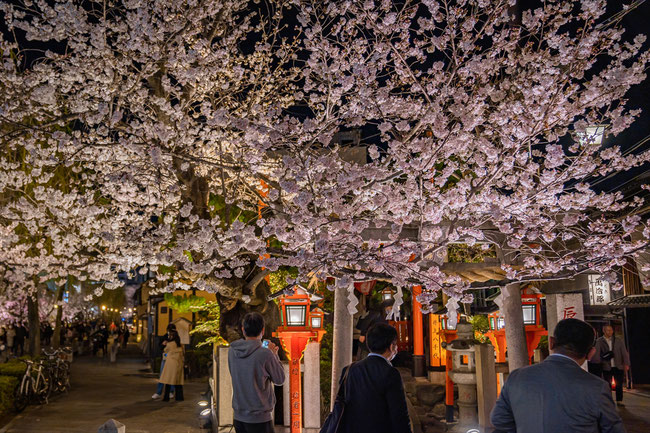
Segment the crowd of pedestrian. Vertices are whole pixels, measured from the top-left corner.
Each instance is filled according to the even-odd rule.
[[[28,330],[23,324],[14,324],[0,327],[0,346],[4,349],[1,351],[4,356],[12,355],[13,356],[22,356],[25,351],[25,341],[28,337]]]
[[[79,354],[89,350],[95,355],[101,351],[103,357],[108,354],[108,344],[111,337],[115,339],[120,346],[124,347],[128,344],[130,333],[128,326],[122,322],[119,326],[112,322],[108,324],[102,320],[63,322],[59,328],[59,345],[71,347],[74,353]],[[11,357],[19,357],[26,354],[26,343],[29,339],[30,331],[28,327],[21,323],[0,326],[0,357],[4,359]],[[47,321],[40,323],[40,339],[41,347],[51,347],[54,343],[55,328]]]
[[[502,389],[490,419],[497,432],[515,432],[538,433],[606,431],[616,433],[624,433],[624,427],[615,406],[622,406],[622,388],[630,362],[624,342],[615,336],[613,328],[607,324],[600,339],[588,323],[574,319],[566,319],[559,322],[549,340],[550,355],[544,362],[512,371]],[[357,433],[412,433],[401,374],[391,363],[397,352],[398,332],[383,319],[392,306],[386,303],[363,317],[356,324],[359,331],[357,361],[346,367],[338,381],[339,387],[333,410],[320,432]],[[234,429],[236,433],[269,433],[274,431],[273,414],[276,402],[274,387],[284,384],[285,372],[278,355],[279,347],[265,338],[265,324],[263,316],[258,313],[249,313],[243,319],[241,326],[243,338],[231,343],[228,358],[233,391]],[[106,357],[110,338],[114,339],[112,349],[128,344],[130,334],[127,324],[100,321],[65,323],[60,328],[60,341],[80,351],[87,346],[95,356],[100,351]],[[170,323],[160,346],[163,353],[159,381],[153,399],[184,401],[184,346],[175,325]],[[0,327],[0,345],[14,356],[22,356],[29,331],[22,324]],[[42,345],[50,345],[55,331],[46,321],[41,328]],[[616,385],[616,405],[613,401],[610,384],[613,380]],[[589,373],[581,367],[589,360]]]

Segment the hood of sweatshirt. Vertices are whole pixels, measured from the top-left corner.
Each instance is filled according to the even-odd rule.
[[[246,358],[262,347],[260,340],[248,340],[243,339],[233,342],[230,346],[230,350],[236,358]]]

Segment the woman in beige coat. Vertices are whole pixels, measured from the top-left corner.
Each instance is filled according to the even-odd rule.
[[[169,334],[169,340],[164,349],[166,356],[166,360],[159,382],[165,385],[163,401],[169,401],[171,385],[175,386],[175,397],[176,401],[184,401],[183,393],[184,371],[184,351],[180,341],[179,333],[175,330],[171,330]]]

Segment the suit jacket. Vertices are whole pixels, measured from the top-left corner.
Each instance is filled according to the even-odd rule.
[[[345,398],[345,408],[339,432],[344,433],[412,433],[407,407],[406,399],[400,374],[384,357],[369,356],[363,360],[345,368],[339,381],[339,391],[336,399]],[[348,368],[351,368],[344,388],[341,384]]]
[[[360,335],[365,336],[370,327],[378,323],[388,323],[384,315],[381,314],[381,312],[374,310],[370,310],[366,316],[367,317],[360,318],[357,324],[357,328],[360,330]]]
[[[491,421],[495,428],[503,432],[534,433],[624,433],[625,429],[613,403],[610,385],[600,378],[585,371],[574,360],[558,355],[552,355],[542,363],[518,369],[511,373],[504,386],[491,415]]]
[[[615,367],[623,371],[625,365],[630,365],[629,355],[627,351],[623,340],[613,335],[613,350]],[[592,362],[595,362],[597,358],[605,372],[611,370],[611,361],[602,361],[600,358],[601,355],[607,353],[610,349],[605,337],[603,336],[596,341],[596,353],[592,359]]]

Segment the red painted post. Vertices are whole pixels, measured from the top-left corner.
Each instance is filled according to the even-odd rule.
[[[302,433],[302,404],[301,367],[301,361],[307,344],[312,340],[320,342],[325,332],[321,330],[316,331],[279,331],[273,334],[280,339],[289,360],[289,381],[290,403],[290,433]]]
[[[454,422],[454,414],[453,410],[454,400],[454,386],[453,382],[450,378],[449,373],[452,369],[452,352],[448,350],[446,352],[446,375],[445,388],[446,420],[448,422]]]
[[[421,309],[421,305],[417,300],[417,296],[422,293],[422,288],[420,285],[412,286],[412,301],[413,343],[413,372],[414,376],[426,376],[426,361],[424,357],[424,347],[423,324],[423,317]]]
[[[302,422],[302,408],[301,387],[300,358],[303,356],[301,352],[298,358],[292,353],[292,358],[290,362],[290,409],[291,427],[290,429],[291,433],[297,433],[301,432]],[[295,347],[296,339],[292,339],[292,351],[299,349]]]

